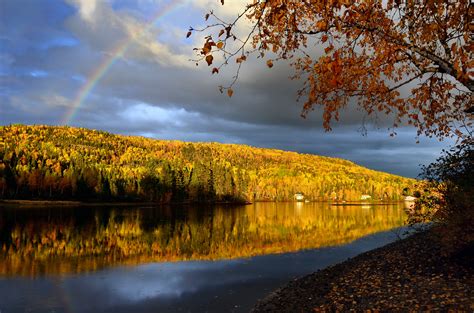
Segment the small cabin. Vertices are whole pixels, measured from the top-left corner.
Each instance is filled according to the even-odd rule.
[[[305,198],[303,193],[297,193],[294,195],[294,199],[299,202],[302,201],[304,201]]]
[[[411,202],[416,200],[418,198],[411,196],[406,196],[404,199],[404,201],[408,201]]]
[[[361,195],[360,201],[361,200],[370,200],[372,197],[369,195]]]

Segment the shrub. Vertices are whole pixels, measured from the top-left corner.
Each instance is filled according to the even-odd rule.
[[[449,150],[443,152],[442,156],[433,163],[423,168],[421,176],[424,180],[419,186],[419,197],[413,206],[407,210],[409,217],[408,221],[410,225],[422,225],[428,222],[433,223],[436,231],[442,241],[446,253],[452,253],[472,248],[474,243],[474,163],[473,138],[469,137]]]

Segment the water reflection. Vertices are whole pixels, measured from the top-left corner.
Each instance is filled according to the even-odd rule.
[[[385,245],[397,239],[396,232],[388,231],[364,237],[346,245],[309,250],[292,253],[264,255],[251,258],[216,261],[199,261],[151,263],[134,266],[120,266],[103,269],[95,272],[61,276],[55,275],[38,276],[32,279],[23,277],[0,277],[0,311],[12,313],[19,312],[79,312],[83,313],[108,312],[112,313],[129,312],[158,312],[162,313],[191,312],[204,312],[213,313],[232,312],[237,313],[249,312],[257,300],[290,280],[336,263],[361,253]]]
[[[400,226],[404,220],[403,208],[398,204],[351,206],[332,206],[326,203],[257,203],[252,205],[237,207],[214,206],[125,208],[89,207],[67,208],[0,208],[0,244],[2,251],[0,258],[0,275],[12,275],[33,276],[43,274],[75,273],[96,270],[105,266],[143,263],[157,261],[200,260],[228,259],[322,247],[344,244],[366,235]]]

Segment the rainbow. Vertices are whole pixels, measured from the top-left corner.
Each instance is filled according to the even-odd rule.
[[[135,39],[140,37],[154,26],[157,21],[168,13],[177,8],[181,4],[185,2],[184,0],[172,0],[163,6],[153,17],[150,21],[146,23],[142,29],[134,36],[130,36],[120,42],[94,72],[89,76],[84,84],[80,89],[77,94],[70,109],[68,111],[62,123],[65,125],[70,124],[88,96],[97,84],[113,65],[117,60],[121,58],[134,41]]]

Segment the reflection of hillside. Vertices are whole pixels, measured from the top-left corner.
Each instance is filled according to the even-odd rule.
[[[221,207],[192,209],[188,208],[172,209],[99,210],[79,215],[73,210],[51,215],[51,213],[29,217],[26,211],[23,218],[17,213],[0,215],[2,255],[0,262],[0,274],[5,275],[13,274],[32,275],[44,273],[60,273],[90,271],[111,264],[135,264],[153,261],[166,261],[235,258],[272,253],[278,253],[347,243],[362,236],[400,226],[404,218],[401,208],[391,205],[374,207],[368,210],[357,207],[330,207],[326,204],[308,204],[297,206],[293,203],[260,203],[253,205],[236,208]]]

